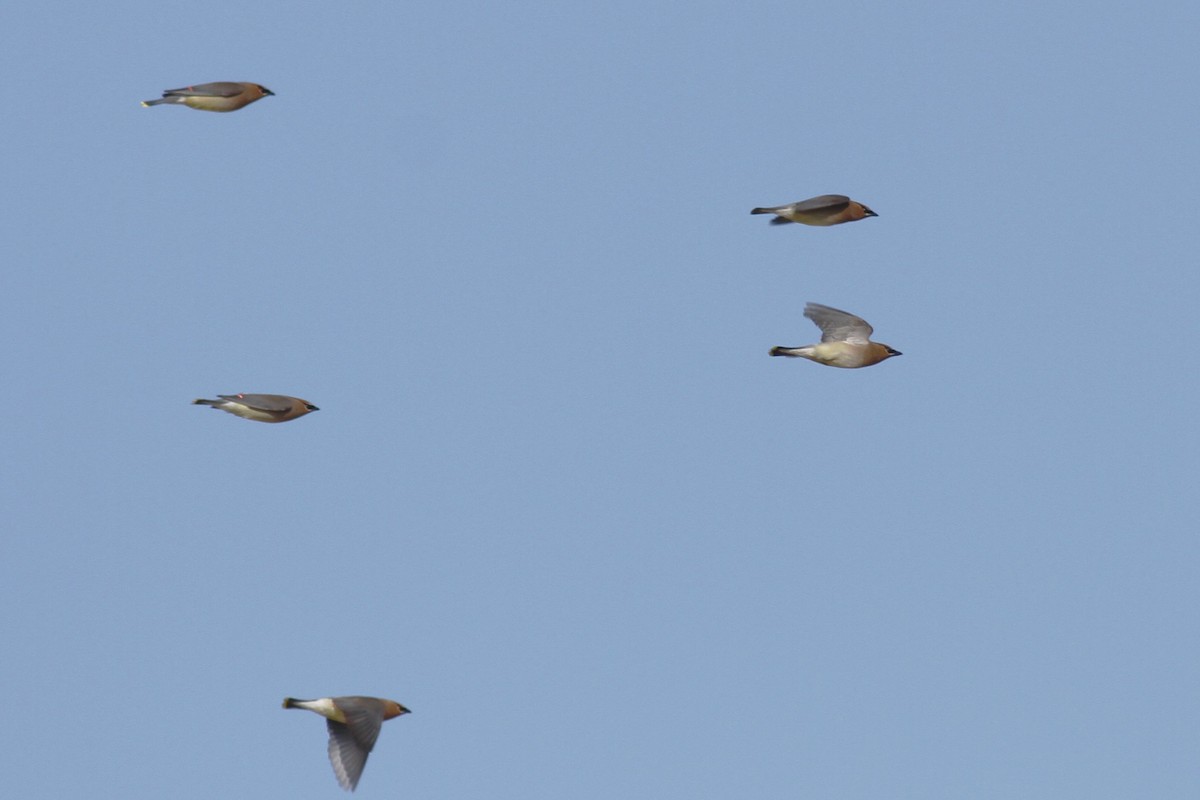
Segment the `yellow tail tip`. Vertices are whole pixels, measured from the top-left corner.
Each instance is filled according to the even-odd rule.
[[[144,101],[141,101],[140,103],[141,107],[150,107],[148,103]]]

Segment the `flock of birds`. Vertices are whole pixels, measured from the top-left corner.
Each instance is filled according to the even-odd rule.
[[[803,315],[813,321],[822,332],[821,341],[817,344],[794,347],[775,346],[769,355],[804,358],[829,366],[844,368],[859,368],[873,365],[902,353],[884,344],[869,341],[874,329],[864,320],[850,313],[815,303],[807,303]],[[771,224],[799,223],[815,226],[829,226],[879,216],[865,205],[842,195],[823,195],[783,206],[753,208],[751,214],[774,214]]]
[[[283,707],[310,710],[326,718],[329,736],[328,753],[338,783],[348,791],[354,791],[385,721],[411,712],[404,706],[392,700],[363,696],[343,696],[306,700],[284,698]],[[843,368],[865,368],[902,353],[884,344],[870,341],[873,329],[865,320],[850,313],[816,303],[806,303],[804,314],[823,332],[819,343],[793,347],[776,346],[769,355],[805,358],[827,366]],[[174,103],[203,111],[233,112],[274,93],[260,84],[245,82],[213,82],[164,91],[161,98],[141,102],[144,107]],[[843,195],[823,195],[787,205],[751,209],[751,214],[773,214],[772,225],[795,223],[825,227],[877,216],[870,208]],[[253,421],[277,423],[296,419],[320,408],[305,400],[285,395],[250,393],[218,395],[218,399],[195,399],[194,404],[208,406]]]

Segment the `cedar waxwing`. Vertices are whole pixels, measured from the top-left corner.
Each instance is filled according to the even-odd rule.
[[[379,734],[383,721],[411,712],[407,708],[396,702],[379,698],[359,696],[347,696],[310,700],[284,699],[283,708],[300,708],[309,710],[326,717],[329,735],[328,754],[339,784],[347,791],[354,791]]]
[[[773,347],[770,352],[771,356],[803,357],[828,366],[844,368],[859,368],[873,365],[901,353],[884,344],[868,341],[873,329],[865,320],[843,311],[815,303],[807,303],[803,315],[812,320],[823,332],[820,344],[795,347]]]
[[[245,82],[214,82],[165,91],[162,98],[142,102],[143,107],[148,107],[161,104],[182,104],[194,109],[219,112],[228,112],[237,110],[266,96],[273,95],[272,91],[258,84]]]
[[[769,222],[774,225],[793,223],[800,223],[813,226],[829,226],[857,220],[878,215],[866,206],[843,195],[824,195],[783,206],[751,209],[751,214],[765,214],[769,213],[778,215]]]
[[[210,406],[247,419],[264,422],[275,423],[288,421],[320,409],[302,399],[283,395],[265,394],[237,394],[235,395],[218,395],[219,400],[201,399],[193,400],[193,404]]]

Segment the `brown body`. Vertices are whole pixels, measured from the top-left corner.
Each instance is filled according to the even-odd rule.
[[[864,320],[846,312],[816,303],[807,303],[803,314],[815,323],[822,331],[822,338],[819,344],[791,347],[778,346],[771,349],[770,355],[805,358],[829,366],[843,368],[859,368],[873,365],[901,353],[886,345],[868,340],[874,329]]]
[[[776,214],[775,218],[771,220],[771,224],[799,223],[814,226],[829,226],[862,219],[878,215],[866,206],[843,195],[824,195],[791,204],[777,207],[753,208],[750,214]]]
[[[328,754],[339,784],[348,791],[354,791],[363,771],[368,756],[375,744],[384,721],[410,712],[407,708],[394,701],[366,696],[346,696],[310,700],[284,699],[282,707],[306,709],[326,717],[329,736]]]
[[[314,405],[302,399],[283,395],[263,394],[238,394],[234,395],[219,395],[217,400],[198,398],[192,404],[209,406],[244,418],[262,422],[277,423],[292,420],[320,409]]]
[[[218,112],[228,112],[237,110],[274,93],[259,84],[244,82],[214,82],[165,91],[161,99],[142,101],[142,105],[146,107],[163,104],[182,104],[194,109]]]

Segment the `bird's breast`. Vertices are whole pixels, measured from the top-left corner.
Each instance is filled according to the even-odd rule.
[[[864,362],[865,350],[862,346],[843,341],[824,342],[814,346],[813,359],[829,366],[844,368],[854,368],[862,366]]]

